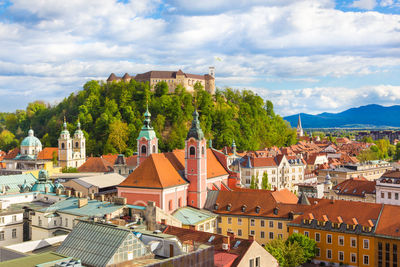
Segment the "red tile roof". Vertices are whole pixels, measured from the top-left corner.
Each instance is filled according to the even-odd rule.
[[[295,204],[298,202],[298,197],[293,193],[287,189],[285,187],[285,189],[274,191],[273,190],[272,195],[274,198],[278,203]]]
[[[212,151],[212,149],[208,148],[207,151],[207,177],[208,179],[225,175],[228,175],[228,173],[218,160]]]
[[[366,194],[375,194],[375,185],[376,185],[375,181],[371,181],[360,179],[355,179],[351,178],[344,181],[340,183],[332,188],[332,189],[337,191],[335,192],[340,195],[347,195],[358,196],[362,197]]]
[[[37,159],[44,160],[51,160],[53,159],[53,155],[55,152],[57,159],[58,157],[58,148],[56,147],[45,147],[43,150],[38,153]]]
[[[227,253],[231,255],[235,255],[237,256],[234,260],[232,265],[224,265],[227,266],[237,266],[247,251],[254,241],[245,239],[233,238],[229,238],[230,248],[228,251],[222,249],[222,247],[224,236],[222,235],[212,233],[204,232],[188,229],[181,228],[172,226],[168,226],[162,233],[173,235],[177,237],[179,241],[183,242],[188,241],[193,241],[197,243],[205,244],[214,246],[214,250],[218,253],[219,252]],[[240,241],[239,245],[235,248],[236,241]],[[214,237],[211,242],[208,242],[213,235]],[[215,254],[216,257],[219,257],[219,254]],[[217,262],[220,260],[217,258]]]
[[[129,166],[136,166],[137,164],[137,155],[132,155],[134,156],[127,157],[126,160],[126,165]]]
[[[376,234],[394,237],[400,237],[400,206],[390,205],[385,204],[375,231]]]
[[[369,226],[369,220],[372,220],[375,225],[376,221],[379,217],[380,212],[382,208],[382,204],[378,204],[365,202],[353,201],[338,200],[322,199],[313,199],[309,198],[311,204],[312,202],[313,207],[305,213],[294,220],[293,223],[301,223],[303,219],[309,219],[310,213],[316,220],[321,221],[328,220],[335,223],[339,222],[338,218],[347,224],[353,224],[353,218],[355,218],[358,223],[363,226]]]
[[[398,170],[389,170],[391,171],[386,171],[382,176],[382,177],[393,178],[400,178],[400,171]]]
[[[118,157],[118,154],[108,154],[106,155],[100,156],[104,159],[112,166],[114,166],[115,162]]]
[[[14,159],[20,152],[20,148],[16,147],[18,148],[15,148],[11,150],[7,153],[8,154],[4,156],[3,159]]]
[[[84,164],[83,164],[78,168],[78,172],[99,172],[104,173],[109,172],[113,172],[113,165],[111,164],[106,160],[100,157],[89,157]]]
[[[156,154],[152,154],[131,173],[119,186],[135,187],[142,188],[156,188],[158,189],[172,187],[187,184],[187,183],[181,176],[174,167],[164,154],[160,153]]]

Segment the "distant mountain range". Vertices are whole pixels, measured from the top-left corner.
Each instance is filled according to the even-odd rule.
[[[302,113],[300,115],[303,128],[333,128],[337,127],[342,128],[366,128],[389,127],[400,127],[400,105],[396,105],[385,107],[380,105],[372,104],[371,105],[361,106],[356,108],[352,108],[339,113],[324,113],[313,115]],[[291,124],[292,127],[297,127],[298,118],[298,114],[289,116],[283,118]]]

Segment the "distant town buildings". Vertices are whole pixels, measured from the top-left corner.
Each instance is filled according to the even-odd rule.
[[[194,92],[194,85],[199,82],[208,93],[215,94],[215,67],[209,67],[209,73],[207,74],[201,75],[185,73],[181,70],[175,71],[151,71],[135,75],[137,76],[131,76],[127,73],[122,77],[118,77],[113,73],[111,73],[106,82],[121,81],[128,82],[133,79],[139,82],[148,82],[153,91],[156,84],[162,81],[167,83],[171,94],[179,84],[186,88],[190,92]]]

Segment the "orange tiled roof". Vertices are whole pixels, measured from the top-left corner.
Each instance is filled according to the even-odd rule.
[[[156,154],[152,154],[131,173],[119,186],[135,187],[142,188],[165,188],[187,184],[187,183],[180,175],[171,163],[164,154],[160,153]]]
[[[112,164],[111,164],[106,160],[100,157],[89,157],[84,164],[83,164],[78,168],[78,172],[101,172],[103,173],[108,172],[112,172],[113,170]]]
[[[212,149],[208,148],[207,151],[207,177],[208,179],[220,176],[227,175],[228,175],[228,173],[218,160],[212,151]]]
[[[20,152],[20,148],[18,147],[16,148],[15,148],[11,150],[7,153],[8,154],[4,156],[3,159],[14,159]]]
[[[344,181],[340,183],[332,188],[333,190],[337,190],[337,194],[344,195],[348,195],[359,196],[361,197],[366,195],[364,194],[375,194],[375,181],[371,181],[360,179],[355,179],[351,178]]]
[[[298,197],[293,193],[286,188],[281,190],[275,191],[272,192],[272,195],[274,198],[278,203],[295,204],[298,202]]]
[[[293,204],[279,203],[274,197],[272,193],[274,191],[264,190],[248,189],[246,190],[242,189],[233,191],[219,191],[215,204],[218,205],[218,209],[213,209],[213,212],[219,214],[226,214],[239,215],[254,216],[283,218],[288,218],[291,212],[295,214],[300,213],[311,208],[313,206],[309,205]],[[243,206],[246,206],[245,211],[241,211]],[[257,214],[256,207],[261,208]],[[274,213],[274,209],[278,209],[276,213]],[[229,205],[231,209],[227,209]]]
[[[389,170],[391,171],[386,171],[382,176],[382,177],[393,178],[400,178],[400,171],[396,170]]]
[[[385,204],[383,208],[383,210],[379,219],[379,222],[376,228],[375,232],[376,234],[389,236],[396,237],[400,237],[400,206],[393,205],[389,205]]]
[[[58,148],[56,147],[45,147],[43,150],[38,153],[37,159],[44,160],[52,160],[53,158],[53,153],[56,153],[58,159]]]
[[[309,213],[318,221],[323,221],[326,217],[330,222],[339,223],[338,218],[339,216],[344,223],[353,225],[353,218],[355,218],[360,225],[365,226],[369,226],[369,220],[371,220],[375,223],[379,216],[383,204],[379,204],[357,201],[333,200],[327,199],[314,199],[308,198],[313,205],[312,209],[309,210],[304,214],[296,218],[292,223],[301,223],[303,219],[309,219]]]
[[[110,162],[108,163],[112,166],[114,166],[114,164],[118,156],[117,154],[106,154],[108,155],[103,155],[102,158],[108,162]]]
[[[180,242],[194,242],[202,244],[212,245],[216,251],[226,251],[222,249],[223,240],[224,236],[222,235],[211,233],[182,228],[171,226],[167,226],[163,233],[176,236]],[[233,238],[229,238],[230,248],[226,253],[233,254],[238,256],[230,266],[236,266],[241,260],[251,245],[254,241],[245,239]],[[240,241],[239,246],[235,247],[236,241]],[[213,235],[214,237],[210,243],[209,241]]]
[[[126,165],[129,166],[136,166],[137,164],[137,155],[132,155],[134,156],[127,157],[126,160]]]

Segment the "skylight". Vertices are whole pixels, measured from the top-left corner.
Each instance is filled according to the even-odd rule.
[[[215,238],[215,236],[211,236],[208,241],[210,244]]]
[[[240,246],[241,241],[236,241],[235,246],[234,244],[234,248],[238,248],[239,244]]]

